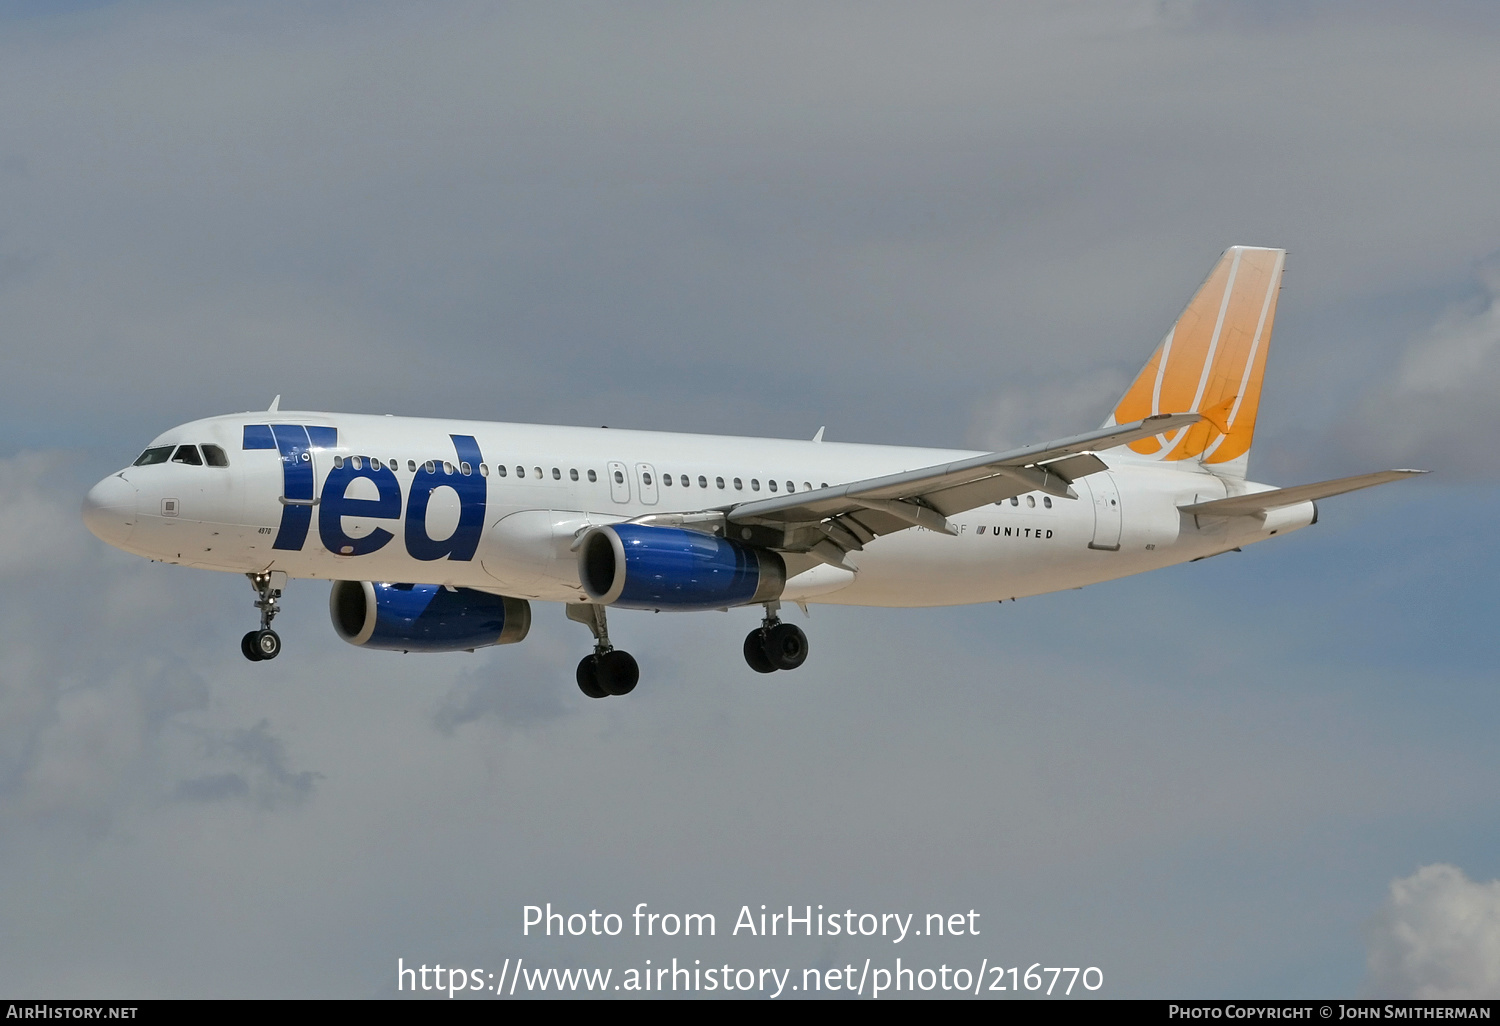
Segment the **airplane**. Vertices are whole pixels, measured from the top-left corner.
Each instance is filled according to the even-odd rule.
[[[331,579],[330,614],[336,634],[354,646],[402,652],[444,652],[521,642],[530,630],[532,601],[563,603],[568,617],[590,628],[595,647],[577,666],[576,684],[591,699],[628,694],[640,680],[637,661],[611,643],[606,614],[612,609],[695,611],[761,606],[762,622],[744,638],[743,658],[756,673],[793,670],[808,658],[807,635],[779,615],[783,603],[915,607],[1003,601],[1079,587],[1243,548],[1317,523],[1319,499],[1423,473],[1403,468],[1280,489],[1245,479],[1285,259],[1285,250],[1239,246],[1227,249],[1100,429],[999,453],[828,442],[778,439],[279,410],[279,395],[268,410],[198,419],[160,434],[131,465],[96,483],[83,502],[84,523],[104,542],[154,561],[245,574],[255,591],[261,626],[243,636],[240,650],[252,662],[274,659],[282,643],[271,626],[289,579]]]

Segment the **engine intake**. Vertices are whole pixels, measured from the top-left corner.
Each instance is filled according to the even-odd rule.
[[[407,652],[448,652],[519,642],[527,636],[532,618],[527,601],[464,588],[451,589],[440,585],[334,581],[330,596],[330,613],[335,630],[343,640],[362,647]]]
[[[601,604],[643,609],[704,610],[766,602],[780,597],[787,576],[782,558],[772,551],[747,546],[697,531],[630,524],[594,528],[583,537],[578,553],[579,578],[588,597]]]

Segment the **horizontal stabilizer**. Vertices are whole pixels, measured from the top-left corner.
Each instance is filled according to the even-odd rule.
[[[1357,490],[1425,473],[1426,471],[1407,469],[1396,469],[1316,483],[1277,489],[1186,505],[1178,507],[1181,512],[1199,516],[1236,516],[1263,515],[1272,510]]]

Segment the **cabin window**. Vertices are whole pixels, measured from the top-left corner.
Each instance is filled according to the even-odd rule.
[[[760,488],[760,483],[758,479],[751,479],[751,490],[759,492]]]
[[[587,471],[587,477],[590,482],[596,482],[597,478],[594,470],[591,469]]]
[[[219,446],[211,444],[203,444],[202,449],[207,465],[213,467],[225,467],[229,465],[225,451]]]
[[[742,490],[743,488],[742,480],[738,478],[734,478],[733,483],[735,490]]]
[[[685,474],[680,476],[680,482],[681,486],[686,487],[690,487],[691,483],[689,476]]]
[[[826,489],[830,485],[826,482],[822,482],[821,487]]]
[[[516,477],[524,479],[526,475],[525,470],[523,466],[518,465],[516,468]]]
[[[1027,495],[1027,503],[1028,507],[1033,508],[1036,506],[1035,496],[1031,495]]]
[[[544,478],[542,468],[538,467],[533,468],[535,477],[540,480]]]
[[[803,486],[804,490],[808,491],[812,490],[812,485],[808,482],[804,481]]]
[[[559,468],[555,467],[552,470],[552,476],[554,480],[561,480],[561,473]]]
[[[172,445],[149,448],[143,452],[134,463],[133,466],[145,466],[163,463],[169,459],[173,451],[173,446]]]
[[[504,465],[497,465],[496,470],[498,476],[503,478],[508,475],[508,468]]]
[[[464,476],[472,476],[472,465],[466,461],[461,461],[459,465],[460,473]]]
[[[774,493],[778,491],[778,483],[773,479],[768,481],[768,486],[770,491]]]
[[[436,467],[434,462],[430,460],[424,462],[423,467],[424,471],[429,474],[435,473]]]
[[[1051,497],[1043,497],[1043,503],[1045,507],[1050,509],[1053,505]]]
[[[1019,506],[1019,499],[1017,496],[1013,496],[1009,499],[1012,506]]]
[[[333,462],[334,469],[340,469],[344,466],[345,460],[343,456],[335,456]]]
[[[794,482],[790,481],[786,481],[786,491],[789,493],[795,492],[795,487]]]
[[[448,461],[443,461],[442,467],[444,475],[452,475],[455,471],[453,464]]]
[[[413,460],[408,460],[407,468],[409,472],[416,472],[416,462]]]
[[[642,480],[645,485],[650,486],[652,483],[652,479],[651,474],[647,472],[642,472]]]
[[[482,462],[479,466],[480,473],[482,477],[489,477],[489,471],[487,465]]]
[[[202,459],[196,445],[179,445],[171,461],[188,465],[198,466],[202,465]]]
[[[575,482],[579,480],[579,473],[576,468],[572,468],[569,473],[570,475],[570,479]]]
[[[358,470],[362,469],[362,461],[360,456],[354,456],[350,458],[350,463],[354,470]]]
[[[718,489],[723,490],[725,487],[725,482],[724,478],[720,477],[715,477],[716,485]]]
[[[615,471],[613,476],[616,484],[623,484],[625,480],[624,475],[622,471]]]
[[[698,487],[707,489],[708,483],[706,477],[701,474],[698,478]]]
[[[663,484],[667,487],[671,487],[673,484],[673,475],[669,474],[663,475]]]

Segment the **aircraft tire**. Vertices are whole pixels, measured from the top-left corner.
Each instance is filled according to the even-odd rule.
[[[273,659],[281,653],[282,644],[279,636],[272,630],[263,630],[254,633],[254,644],[258,659],[263,660]]]
[[[260,654],[256,645],[256,640],[258,632],[252,630],[243,636],[241,644],[241,650],[243,655],[252,662],[261,661],[263,657]]]
[[[608,694],[614,696],[622,696],[631,692],[637,685],[639,678],[639,670],[637,662],[628,652],[613,650],[598,657],[598,676],[599,686]]]
[[[585,696],[595,699],[608,698],[608,693],[600,686],[598,678],[598,656],[592,654],[583,658],[578,665],[576,673],[576,680],[579,687]]]
[[[763,627],[750,632],[746,637],[743,648],[744,658],[751,669],[758,673],[767,674],[774,672],[777,668],[768,654],[766,644],[768,633]]]
[[[795,625],[788,623],[778,623],[766,632],[765,653],[771,664],[778,670],[792,670],[801,666],[807,658],[809,649],[808,640],[804,632]]]

